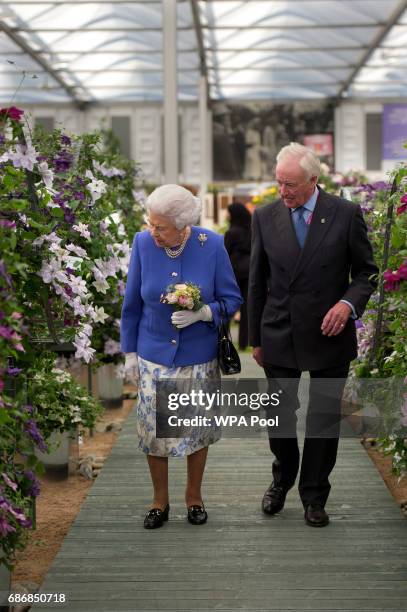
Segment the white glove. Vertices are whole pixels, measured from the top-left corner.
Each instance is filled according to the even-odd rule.
[[[133,352],[125,354],[125,370],[126,378],[131,382],[136,383],[139,378],[139,373],[138,358],[137,353]]]
[[[208,305],[205,305],[197,311],[186,310],[176,311],[172,313],[171,320],[172,324],[176,327],[180,329],[188,326],[198,321],[202,321],[207,322],[212,321],[212,311]]]

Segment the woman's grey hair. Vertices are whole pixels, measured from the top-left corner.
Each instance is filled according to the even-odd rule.
[[[152,212],[169,218],[177,229],[182,229],[187,226],[198,222],[201,214],[201,203],[200,199],[196,197],[187,189],[181,186],[173,184],[167,184],[156,188],[148,197],[146,201],[146,206],[147,210]]]
[[[320,161],[317,155],[312,151],[301,144],[292,141],[289,145],[283,147],[278,154],[276,158],[277,160],[277,164],[288,157],[290,157],[298,159],[300,165],[306,173],[308,180],[313,176],[319,176],[321,173],[321,168]]]

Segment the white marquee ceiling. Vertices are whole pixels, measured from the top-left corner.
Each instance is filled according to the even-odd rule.
[[[407,0],[194,0],[178,0],[178,87],[180,100],[197,99],[200,70],[207,74],[211,99],[313,99],[325,97],[407,96]],[[72,1],[68,4],[59,0],[14,0],[0,3],[0,103],[9,103],[18,87],[17,101],[25,103],[64,103],[74,99],[78,102],[114,102],[163,100],[163,61],[162,2],[157,0]],[[200,62],[199,39],[204,47],[204,61]]]

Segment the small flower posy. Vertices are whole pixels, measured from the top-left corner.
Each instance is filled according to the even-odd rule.
[[[186,282],[187,283],[172,284],[167,287],[166,293],[163,293],[160,298],[160,302],[164,304],[168,304],[173,306],[175,310],[190,310],[197,311],[204,305],[201,299],[201,295],[200,288],[192,283]]]

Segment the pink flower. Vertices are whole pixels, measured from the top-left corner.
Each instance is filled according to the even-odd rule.
[[[384,285],[384,289],[387,291],[394,291],[398,289],[399,288],[399,284],[401,279],[399,274],[398,271],[395,272],[391,270],[386,270],[383,275],[385,281]]]
[[[401,280],[407,280],[407,260],[405,260],[400,266],[398,270],[398,274]]]
[[[17,227],[15,221],[11,221],[6,219],[0,219],[0,226],[10,229]]]
[[[11,525],[10,524],[5,517],[0,515],[0,534],[5,538],[8,534],[16,531],[16,529]]]
[[[0,109],[0,117],[8,117],[13,120],[20,121],[21,118],[24,113],[24,111],[13,106],[12,107]]]
[[[3,479],[8,486],[14,491],[16,491],[18,487],[18,485],[9,478],[7,474],[3,472],[2,475]]]
[[[397,207],[396,214],[398,215],[402,214],[407,211],[407,202],[405,203],[404,203],[400,206]],[[405,197],[404,195],[403,197]]]

